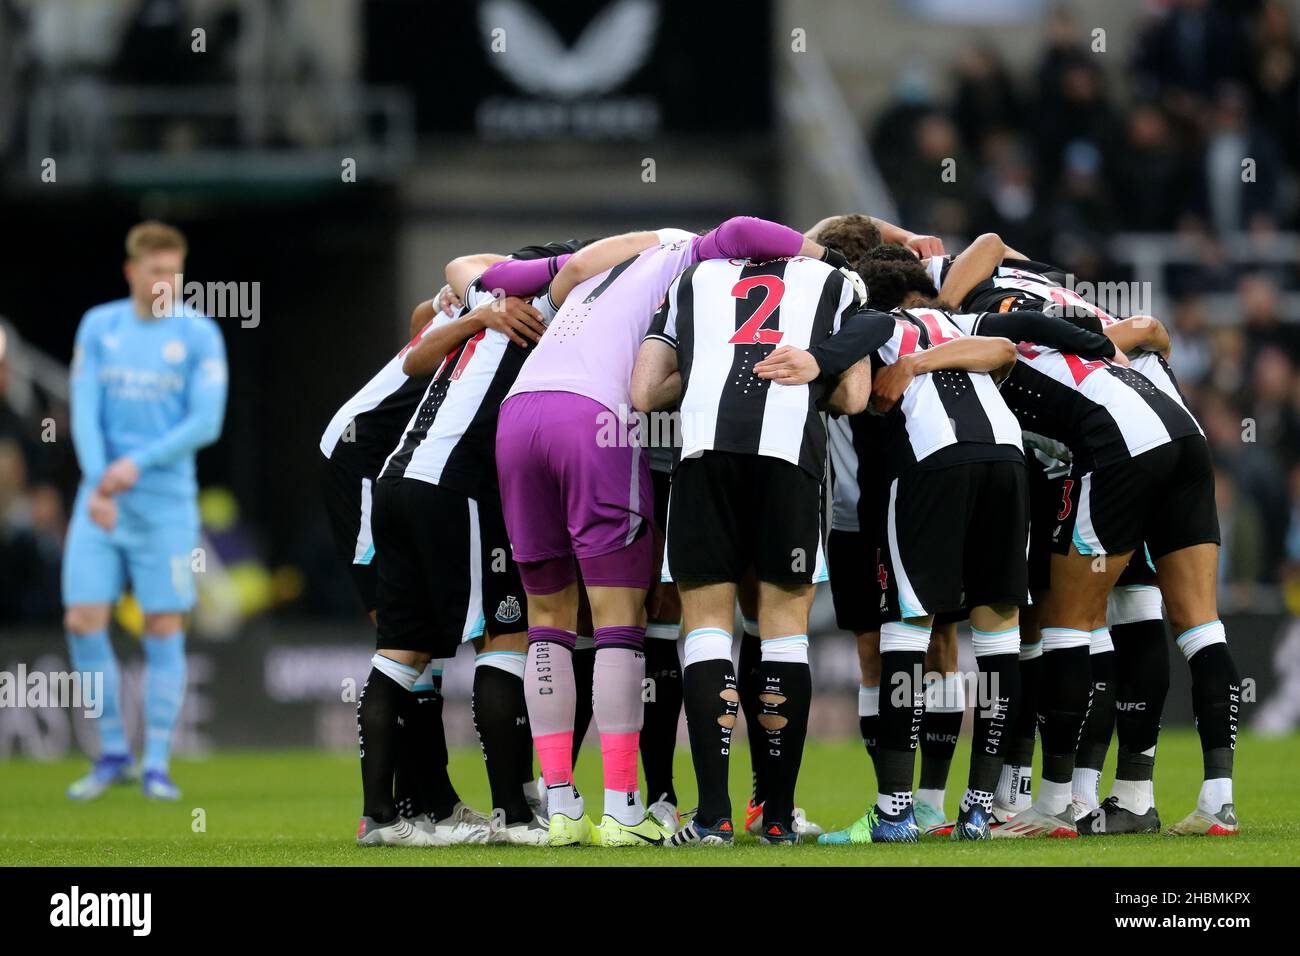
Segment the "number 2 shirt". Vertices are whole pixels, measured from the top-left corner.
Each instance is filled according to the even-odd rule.
[[[713,259],[694,264],[673,283],[647,334],[676,348],[682,381],[681,415],[682,459],[715,450],[775,457],[799,466],[820,480],[825,472],[826,428],[818,404],[827,389],[821,380],[807,385],[781,385],[754,376],[753,367],[781,345],[808,349],[838,332],[845,317],[859,309],[852,285],[838,270],[816,259],[793,257],[760,262],[743,259]]]

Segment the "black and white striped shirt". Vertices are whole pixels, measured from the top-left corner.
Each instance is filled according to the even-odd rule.
[[[1089,360],[1031,343],[1019,344],[1016,367],[1001,387],[1004,399],[1024,428],[1064,442],[1071,450],[1077,466],[1085,470],[1130,459],[1178,438],[1201,433],[1200,428],[1177,396],[1173,396],[1138,371],[1113,364],[1105,359]],[[954,315],[951,320],[967,334],[978,334],[982,315]]]
[[[882,484],[884,479],[871,472],[882,468],[884,418],[867,412],[851,416],[843,415],[831,419],[827,425],[832,476],[832,502],[830,526],[832,530],[856,532],[862,530],[862,516],[867,510],[879,507],[880,502],[872,500],[871,489]]]
[[[760,262],[731,259],[698,261],[674,281],[646,336],[664,341],[677,350],[682,381],[680,458],[693,457],[711,449],[781,458],[822,479],[825,470],[826,428],[817,404],[827,390],[822,382],[793,386],[775,384],[754,376],[753,368],[781,344],[806,349],[836,333],[844,317],[858,308],[853,285],[836,269],[815,259],[796,257]]]
[[[974,286],[956,306],[957,311],[964,313],[1003,311],[1016,306],[1021,297],[1032,300],[1049,289],[1064,289],[1065,273],[1058,267],[1044,263],[1027,260],[1009,259],[993,269],[989,277]],[[941,289],[952,266],[952,259],[945,257],[933,257],[926,262],[927,271],[936,289]],[[1055,301],[1049,293],[1036,299],[1039,303]],[[1034,307],[1031,300],[1027,307]]]
[[[395,356],[391,359],[335,413],[320,439],[319,448],[327,458],[359,477],[375,479],[430,382],[429,376],[408,377],[402,368],[405,356],[435,325],[431,321]]]
[[[1010,260],[1021,264],[1014,266],[1003,265],[997,269],[991,279],[977,287],[966,299],[973,304],[962,312],[1001,312],[1040,308],[1046,304],[1072,310],[1077,314],[1093,316],[1103,327],[1121,320],[1083,297],[1076,291],[1060,284],[1064,276],[1050,267],[1028,261]],[[1187,411],[1187,407],[1172,369],[1164,358],[1156,353],[1144,352],[1131,359],[1131,367],[1141,373]]]
[[[1140,373],[1172,400],[1178,404],[1186,414],[1196,425],[1198,431],[1203,435],[1203,430],[1188,408],[1172,368],[1164,357],[1158,353],[1143,351],[1130,358],[1130,368]],[[1103,327],[1121,320],[1103,314],[1100,316]]]
[[[1023,459],[1020,425],[1003,400],[996,385],[989,373],[960,370],[943,370],[915,376],[898,403],[885,417],[884,447],[888,475],[896,476],[952,446],[965,445],[963,460]],[[894,334],[876,353],[875,365],[893,365],[903,356],[947,342],[964,334],[941,310],[918,308],[896,313]],[[951,463],[956,458],[946,455],[930,464]]]
[[[533,346],[521,347],[497,330],[484,328],[448,353],[428,383],[419,402],[382,468],[381,479],[410,478],[446,487],[472,497],[496,490],[495,438],[500,406]],[[476,280],[465,290],[463,314],[494,299]],[[554,315],[554,308],[543,294],[532,301],[548,323]],[[434,319],[435,327],[455,320],[442,315]]]

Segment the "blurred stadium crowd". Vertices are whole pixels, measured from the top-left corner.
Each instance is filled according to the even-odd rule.
[[[1132,61],[1125,70],[1106,72],[1093,46],[1114,41],[1085,27],[1066,7],[1056,7],[1046,22],[1035,67],[1024,75],[1015,75],[992,43],[975,41],[951,62],[917,55],[897,73],[895,100],[868,123],[874,155],[907,223],[944,235],[972,235],[992,228],[1014,247],[1040,249],[1091,273],[1107,264],[1106,240],[1117,231],[1178,232],[1201,240],[1245,230],[1265,237],[1297,225],[1297,163],[1300,159],[1300,54],[1291,4],[1275,0],[1174,0],[1135,25]],[[1198,282],[1218,282],[1224,277],[1207,249],[1204,274],[1179,276],[1179,292],[1198,292]],[[931,172],[949,157],[979,173],[943,182]],[[1242,155],[1256,160],[1254,188],[1242,190]]]
[[[1220,518],[1224,535],[1220,602],[1227,609],[1300,608],[1300,197],[1300,47],[1293,5],[1276,0],[1172,0],[1144,5],[1130,64],[1105,73],[1089,50],[1097,37],[1062,7],[1046,18],[1035,69],[1012,70],[994,45],[975,38],[955,60],[912,57],[896,74],[892,99],[866,119],[867,140],[904,225],[953,240],[995,230],[1017,249],[1068,268],[1079,281],[1135,279],[1131,258],[1117,252],[1116,237],[1126,233],[1162,234],[1158,296],[1175,339],[1174,367],[1216,454]],[[77,474],[67,433],[66,399],[35,386],[13,333],[0,322],[0,598],[0,623],[55,623],[60,613],[58,582],[61,545]],[[120,76],[131,83],[171,83],[180,68],[163,54],[181,27],[175,2],[110,3],[132,12],[117,49],[55,41],[78,33],[53,30],[53,10],[69,5],[0,0],[0,22],[10,26],[0,50],[0,73],[14,79],[22,71],[110,73],[149,63],[149,73]],[[0,90],[0,155],[16,127],[21,105]],[[238,31],[237,4],[207,3],[218,30]],[[955,159],[955,182],[934,174],[945,159]],[[233,64],[215,57],[210,68],[223,76],[237,73]],[[95,38],[94,22],[82,16],[80,36]],[[1255,160],[1245,189],[1241,155]],[[300,4],[267,4],[286,15]]]

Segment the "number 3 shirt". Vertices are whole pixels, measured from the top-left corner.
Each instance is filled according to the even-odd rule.
[[[754,376],[753,368],[780,345],[808,349],[838,332],[844,317],[859,310],[853,286],[840,271],[818,260],[794,256],[763,262],[740,259],[713,259],[694,264],[673,282],[645,337],[658,339],[677,349],[682,384],[681,413],[682,459],[711,450],[770,456],[798,465],[819,480],[825,475],[826,429],[818,404],[828,389],[822,380],[806,385],[781,385]],[[876,346],[889,334],[891,324],[886,322]]]

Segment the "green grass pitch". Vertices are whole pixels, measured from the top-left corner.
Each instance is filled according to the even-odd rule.
[[[927,840],[913,846],[763,848],[746,835],[733,849],[567,849],[471,847],[445,849],[357,848],[352,841],[360,805],[357,762],[349,756],[302,751],[225,753],[200,761],[178,761],[172,770],[185,795],[177,805],[146,802],[135,788],[117,788],[92,804],[74,804],[63,796],[65,785],[86,767],[83,761],[11,762],[2,768],[4,797],[0,802],[0,865],[199,865],[203,866],[352,865],[769,865],[1012,865],[1017,866],[1294,865],[1300,857],[1300,794],[1295,785],[1300,759],[1300,736],[1267,740],[1243,734],[1238,747],[1236,801],[1244,832],[1236,838],[1179,839],[1157,836],[1056,840],[1000,841],[976,845]],[[843,826],[861,814],[875,788],[859,741],[813,743],[806,753],[799,786],[799,801],[813,819],[828,827]],[[1201,776],[1196,734],[1183,730],[1162,733],[1157,774],[1157,803],[1167,824],[1191,810]],[[452,754],[451,774],[463,797],[478,808],[486,807],[488,791],[479,751],[465,748]],[[593,810],[600,806],[599,756],[589,740],[581,756],[578,777]],[[732,758],[732,797],[740,814],[747,793],[748,757],[740,746]],[[676,769],[683,808],[693,807],[694,788],[688,753],[679,746]],[[963,787],[968,747],[963,739],[950,776],[948,811],[952,814]],[[202,809],[206,831],[194,832],[195,812]],[[1114,751],[1102,788],[1107,793]]]

